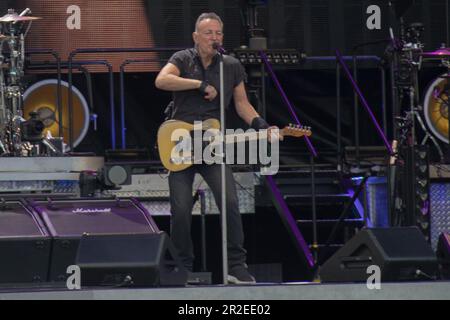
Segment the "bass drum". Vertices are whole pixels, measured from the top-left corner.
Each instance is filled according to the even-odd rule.
[[[59,131],[59,115],[57,105],[57,79],[47,79],[38,82],[29,87],[23,95],[23,114],[25,119],[30,119],[29,112],[38,112],[38,116],[45,126],[44,133],[46,135],[48,130],[54,138],[60,136]],[[90,114],[88,105],[85,98],[77,88],[72,85],[73,99],[73,143],[74,149],[83,140],[88,131]],[[62,136],[66,146],[65,151],[68,151],[69,137],[69,114],[68,109],[69,87],[67,82],[61,80],[61,99],[62,103],[61,107],[62,113]]]
[[[444,74],[434,80],[427,89],[424,101],[423,109],[424,115],[427,125],[436,137],[443,142],[449,144],[449,109],[448,105],[449,101],[449,95],[447,83],[450,79],[448,74]]]

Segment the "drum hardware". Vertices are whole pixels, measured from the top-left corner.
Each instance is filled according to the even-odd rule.
[[[0,136],[0,156],[33,156],[54,154],[58,155],[62,153],[53,144],[51,139],[43,135],[43,132],[50,119],[41,119],[41,114],[34,110],[27,110],[25,117],[29,115],[29,119],[24,118],[23,94],[24,88],[25,44],[25,39],[31,26],[31,22],[42,18],[30,16],[31,10],[27,8],[20,14],[16,13],[14,9],[8,9],[8,13],[0,18]],[[28,25],[25,31],[26,22]]]
[[[410,24],[398,42],[391,33],[392,41],[399,45],[394,47],[392,58],[393,82],[394,107],[398,105],[394,113],[394,141],[399,149],[389,167],[389,209],[391,226],[417,225],[424,234],[428,234],[429,215],[424,214],[429,212],[429,191],[426,184],[429,156],[428,139],[432,142],[440,158],[442,164],[445,160],[441,146],[437,140],[438,136],[432,126],[426,126],[426,122],[430,124],[430,117],[443,123],[446,115],[446,122],[448,126],[448,84],[449,72],[436,80],[428,89],[427,96],[423,105],[420,101],[418,78],[423,60],[436,59],[441,60],[443,65],[449,67],[450,50],[444,46],[432,52],[424,52],[420,38],[423,31],[423,24]],[[416,131],[418,127],[424,134],[422,141],[417,141]]]
[[[410,119],[411,126],[408,127],[409,136],[408,140],[404,138],[404,127],[399,127],[397,121],[397,131],[403,138],[399,139],[403,143],[409,145],[416,145],[416,122],[420,127],[425,135],[420,144],[425,145],[429,139],[433,143],[439,155],[441,162],[445,160],[441,147],[435,137],[425,125],[422,115],[426,106],[422,106],[419,102],[420,96],[418,82],[418,74],[421,68],[423,58],[436,57],[445,58],[450,56],[450,50],[444,47],[432,52],[423,52],[424,45],[421,42],[421,37],[424,31],[424,27],[422,23],[412,23],[405,28],[399,41],[397,70],[394,82],[399,94],[400,104],[405,106],[406,110],[404,114],[406,118]],[[429,122],[425,114],[426,122]],[[433,129],[430,130],[435,133]]]

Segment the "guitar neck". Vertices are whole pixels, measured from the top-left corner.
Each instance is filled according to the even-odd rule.
[[[249,133],[245,133],[231,134],[225,135],[225,140],[226,144],[228,144],[238,142],[252,141],[255,140],[266,139],[268,138],[266,129],[265,131],[254,131]],[[286,130],[284,127],[283,129],[279,129],[279,133],[282,135],[290,135]]]
[[[259,132],[255,131],[255,132],[235,134],[229,134],[225,135],[225,142],[226,144],[230,144],[239,142],[252,141],[262,139],[267,139],[267,133],[265,132]]]
[[[252,141],[264,139],[268,139],[268,135],[266,130],[262,131],[254,131],[245,133],[229,134],[225,135],[225,144],[230,144],[248,141]],[[308,136],[312,135],[310,129],[296,128],[288,127],[279,130],[279,134],[283,136],[292,136],[297,137]],[[222,140],[219,135],[212,138],[210,138],[210,142],[215,144],[220,143]]]

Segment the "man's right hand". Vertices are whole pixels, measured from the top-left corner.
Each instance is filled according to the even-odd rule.
[[[217,95],[217,91],[216,90],[213,86],[209,85],[205,88],[205,94],[204,98],[210,101],[214,100]]]

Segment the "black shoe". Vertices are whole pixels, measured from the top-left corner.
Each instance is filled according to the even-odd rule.
[[[255,278],[250,274],[248,270],[246,264],[242,265],[236,266],[230,269],[228,273],[228,282],[231,284],[255,284],[256,282]]]

